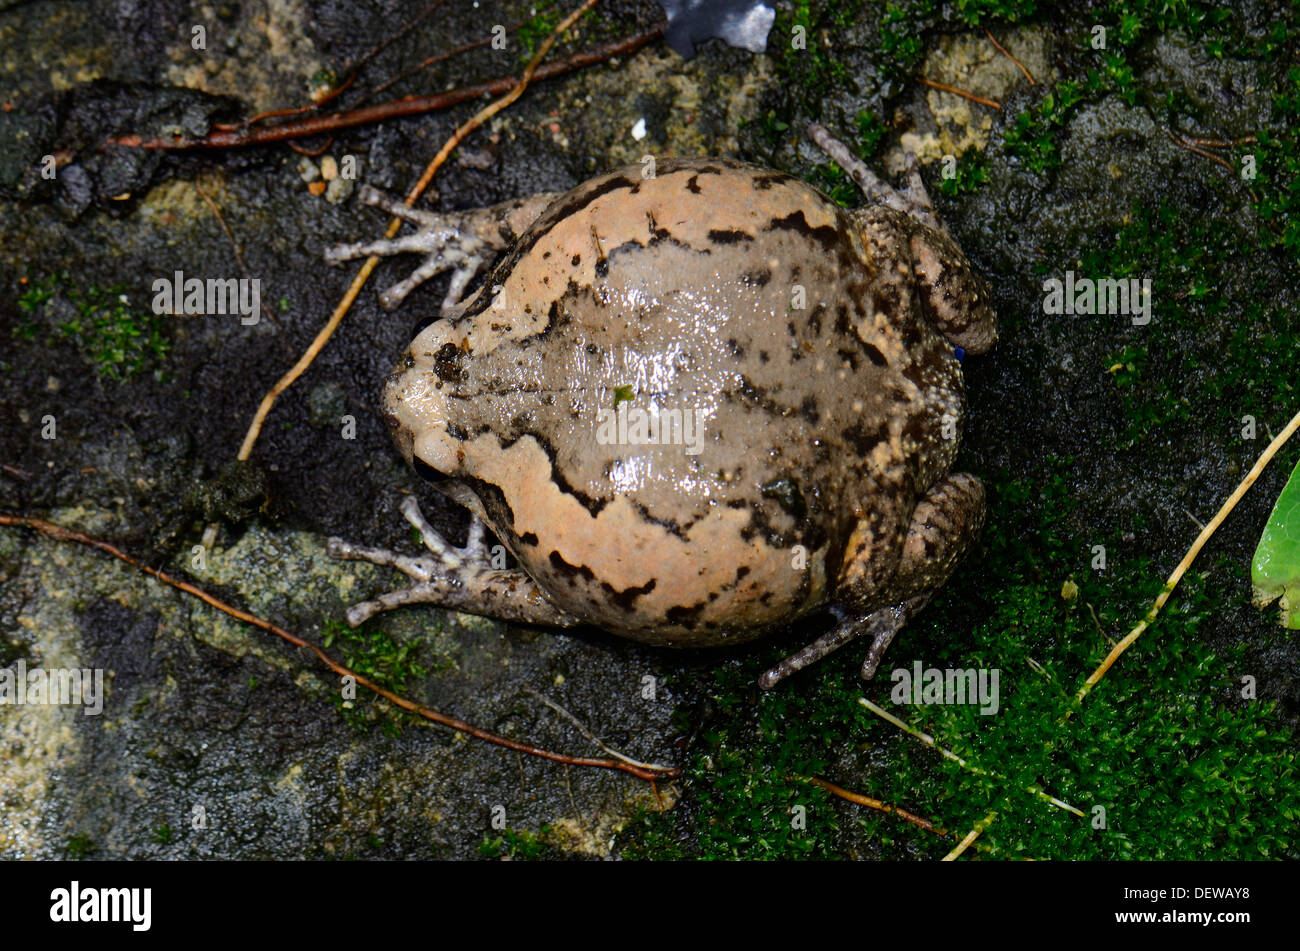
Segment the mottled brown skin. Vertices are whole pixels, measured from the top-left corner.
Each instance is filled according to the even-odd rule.
[[[388,382],[385,401],[397,446],[420,471],[486,521],[534,583],[529,596],[548,602],[540,623],[584,622],[647,643],[691,648],[748,641],[827,604],[858,617],[898,604],[914,612],[946,578],[982,523],[983,494],[975,477],[948,474],[958,448],[964,405],[962,375],[952,347],[982,352],[996,336],[986,292],[948,235],[881,203],[850,214],[792,176],[721,159],[661,162],[651,179],[637,166],[612,171],[554,199],[490,272],[480,291],[423,329]],[[680,445],[600,445],[596,413],[631,393],[633,407],[698,408],[706,414],[702,451],[689,456]],[[503,244],[517,231],[498,214]]]

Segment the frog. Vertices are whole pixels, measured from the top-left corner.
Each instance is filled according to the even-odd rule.
[[[471,515],[466,544],[457,548],[429,524],[412,495],[399,506],[427,549],[417,557],[330,537],[330,555],[388,566],[408,576],[412,584],[347,609],[353,627],[380,612],[417,603],[548,628],[595,627],[642,643],[679,649],[738,645],[824,617],[824,632],[758,677],[764,691],[858,638],[868,643],[861,677],[873,677],[889,644],[944,584],[980,537],[986,497],[978,476],[953,470],[966,412],[961,356],[988,352],[998,337],[990,293],[937,214],[913,156],[906,156],[903,185],[890,185],[819,124],[807,134],[854,181],[865,200],[849,211],[794,175],[726,158],[652,158],[599,175],[573,188],[458,212],[416,210],[369,188],[360,197],[415,227],[394,238],[334,246],[328,262],[415,252],[425,256],[414,272],[379,296],[389,310],[437,273],[452,274],[441,309],[419,321],[408,349],[384,384],[383,407],[396,448],[421,477]]]

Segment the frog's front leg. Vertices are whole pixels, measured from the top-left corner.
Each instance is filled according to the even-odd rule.
[[[919,161],[913,153],[905,153],[907,184],[904,189],[899,190],[877,177],[873,171],[853,154],[847,145],[834,137],[820,124],[812,123],[807,130],[810,139],[851,177],[869,203],[879,202],[920,221],[935,230],[946,233],[946,229],[937,215],[920,174]]]
[[[445,271],[452,270],[451,282],[441,308],[445,311],[459,302],[471,280],[501,252],[515,242],[555,197],[557,193],[545,193],[484,208],[457,212],[435,213],[409,207],[366,185],[359,192],[360,200],[417,226],[416,232],[391,239],[337,245],[325,251],[326,263],[334,264],[370,255],[389,256],[408,252],[425,254],[426,258],[410,276],[380,293],[380,304],[390,311],[423,282]]]
[[[862,593],[863,584],[879,573],[881,564],[888,564],[880,544],[851,546],[840,579],[846,605],[835,609],[841,620],[833,630],[762,674],[758,685],[766,690],[860,636],[869,638],[871,644],[861,672],[864,679],[872,679],[889,644],[910,618],[920,611],[943,584],[978,537],[984,521],[985,497],[981,481],[973,475],[954,472],[935,484],[915,507],[888,590],[888,604],[864,615],[851,613],[855,591]],[[857,534],[876,538],[889,548],[888,533],[874,527]]]
[[[572,627],[580,620],[557,608],[523,570],[491,569],[482,520],[473,516],[466,547],[458,549],[450,545],[424,518],[414,498],[407,496],[401,504],[402,513],[418,531],[432,556],[410,557],[386,550],[354,545],[338,538],[329,538],[326,551],[334,558],[367,561],[396,568],[414,581],[413,585],[349,607],[346,618],[353,628],[375,614],[411,603],[431,603],[442,607],[503,620],[557,627]]]

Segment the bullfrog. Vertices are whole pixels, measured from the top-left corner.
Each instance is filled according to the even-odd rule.
[[[385,386],[383,404],[396,448],[425,479],[472,514],[467,545],[454,548],[429,524],[410,496],[401,505],[429,552],[413,557],[330,538],[331,555],[392,566],[412,578],[412,585],[348,609],[351,625],[392,607],[422,602],[510,621],[561,628],[589,625],[648,644],[691,649],[739,644],[783,629],[812,613],[829,616],[827,632],[759,677],[764,690],[858,637],[869,643],[862,676],[871,678],[891,640],[940,588],[978,537],[986,510],[983,486],[976,476],[953,471],[965,410],[961,354],[986,352],[997,339],[989,292],[935,213],[912,156],[900,189],[881,179],[819,125],[808,134],[860,186],[865,202],[850,212],[792,175],[724,158],[653,160],[609,171],[574,188],[461,212],[435,213],[406,207],[369,188],[361,197],[416,226],[409,235],[331,248],[328,261],[417,251],[426,257],[413,274],[381,295],[385,307],[396,307],[421,281],[450,270],[450,287],[439,314],[424,319]],[[487,528],[514,559],[494,559]]]

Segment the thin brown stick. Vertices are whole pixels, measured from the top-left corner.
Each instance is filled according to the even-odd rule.
[[[481,39],[463,44],[457,47],[429,57],[413,68],[391,78],[372,89],[363,99],[368,99],[377,96],[398,83],[433,65],[474,49],[490,44],[494,37],[490,34]]]
[[[1076,701],[1081,703],[1114,663],[1156,619],[1157,615],[1204,546],[1280,449],[1300,427],[1300,411],[1298,411],[1284,428],[1261,454],[1252,468],[1210,521],[1202,530],[1181,561],[1168,578],[1161,592],[1145,616],[1109,653],[1076,694]]]
[[[599,0],[586,0],[583,4],[558,25],[540,46],[509,93],[485,107],[455,130],[453,134],[430,162],[419,180],[409,191],[403,202],[409,207],[413,206],[448,156],[465,137],[489,118],[512,103],[523,93],[539,70],[540,61],[551,49],[559,36]],[[302,374],[329,340],[380,260],[379,256],[371,255],[366,260],[328,321],[293,367],[283,375],[263,398],[250,425],[237,457],[242,462],[249,458],[265,420],[278,396]],[[392,239],[400,229],[401,219],[393,217],[385,231],[385,238]]]
[[[901,808],[861,794],[852,792],[818,777],[811,777],[804,780],[842,799],[886,813],[891,814],[940,836],[947,836],[949,833],[929,820]]]
[[[996,811],[991,811],[984,819],[980,820],[955,848],[948,853],[941,861],[954,861],[968,848],[974,843],[976,838],[996,819],[997,815]]]
[[[1199,146],[1215,148],[1226,148],[1235,147],[1244,144],[1251,144],[1257,142],[1257,137],[1253,136],[1247,136],[1237,140],[1228,140],[1197,138],[1182,136],[1183,141],[1190,144]]]
[[[28,527],[56,540],[76,542],[106,553],[174,588],[185,592],[230,616],[275,635],[296,647],[309,649],[329,669],[340,676],[352,677],[355,683],[368,689],[397,706],[424,718],[490,743],[564,764],[622,770],[647,781],[672,778],[680,774],[678,769],[635,764],[616,760],[571,756],[547,750],[495,734],[397,695],[334,660],[320,647],[263,618],[225,603],[192,583],[174,578],[165,572],[142,563],[110,543],[35,517],[0,513],[0,525]]]
[[[978,96],[965,90],[929,79],[923,76],[916,76],[917,81],[936,89],[954,94],[979,104],[998,109],[1002,108],[1000,104],[994,100]]]
[[[1236,171],[1229,163],[1220,157],[1204,150],[1189,143],[1169,130],[1166,130],[1166,134],[1175,145],[1183,149],[1208,159],[1220,165],[1235,175]]]
[[[245,278],[252,281],[251,273],[243,257],[241,247],[224,218],[219,207],[196,180],[194,184],[195,190],[208,206],[230,242],[234,256]],[[279,330],[280,326],[278,321],[264,299],[259,295],[262,310],[265,315]]]
[[[300,107],[290,107],[266,111],[256,114],[236,123],[213,123],[213,127],[220,130],[231,130],[243,128],[274,118],[281,118],[294,115],[300,115],[318,110],[345,92],[355,80],[355,75],[350,75],[346,80],[320,99]]]
[[[214,124],[217,129],[233,129],[244,128],[272,118],[277,118],[317,111],[343,94],[354,84],[362,68],[372,59],[395,42],[405,36],[425,19],[443,5],[446,0],[433,0],[435,1],[420,12],[409,22],[361,56],[356,63],[351,64],[344,80],[322,97],[302,107],[277,109],[256,114],[239,123],[218,125]]]
[[[1036,83],[1032,75],[1026,67],[997,41],[990,30],[986,26],[985,31],[988,38],[995,48],[1016,65],[1025,77],[1030,85],[1035,87]]]
[[[315,158],[325,153],[334,143],[335,137],[331,136],[320,146],[314,149],[310,149],[300,145],[293,141],[288,141],[285,143],[290,149],[299,154],[311,158]]]
[[[494,37],[490,34],[481,39],[463,44],[457,47],[429,57],[413,68],[395,76],[371,90],[362,97],[362,101],[375,97],[402,80],[406,79],[429,67],[445,60],[491,43]],[[520,20],[510,25],[507,29],[511,32],[515,32],[529,20]]]
[[[198,139],[173,138],[144,140],[137,134],[107,140],[105,144],[156,150],[173,150],[235,148],[301,138],[447,108],[463,102],[510,91],[519,81],[513,75],[434,95],[405,97],[396,101],[274,126],[235,130],[219,130]],[[535,70],[532,81],[549,79],[635,51],[661,36],[665,26],[660,25],[642,33],[607,42]]]

